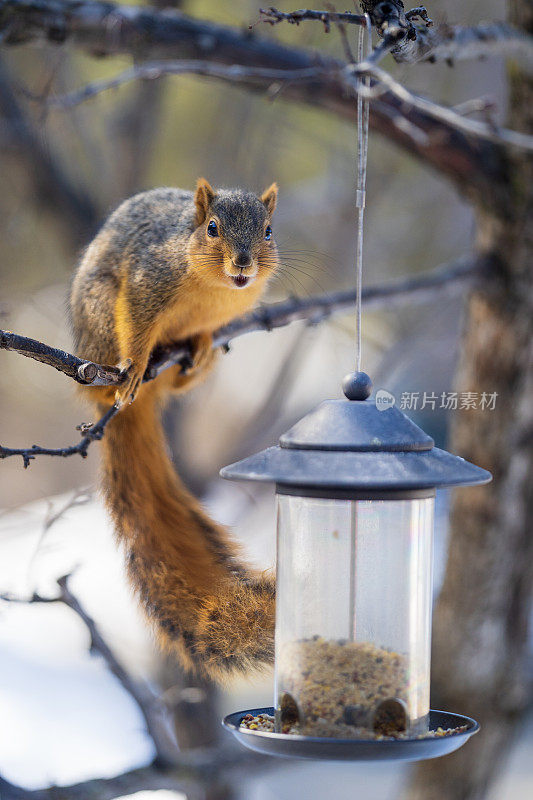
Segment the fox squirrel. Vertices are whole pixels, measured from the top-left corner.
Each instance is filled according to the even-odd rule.
[[[279,264],[271,224],[277,197],[277,184],[273,184],[260,196],[240,190],[214,190],[206,180],[199,179],[195,193],[172,188],[155,189],[129,198],[112,213],[83,255],[73,280],[69,306],[78,354],[99,363],[118,363],[127,377],[114,396],[112,387],[83,388],[101,414],[113,400],[123,407],[107,426],[103,442],[103,492],[119,541],[124,544],[128,574],[161,645],[179,656],[184,666],[215,679],[273,660],[275,589],[272,576],[255,572],[241,562],[238,548],[223,528],[210,519],[179,479],[168,457],[160,417],[161,400],[171,391],[185,392],[202,379],[213,365],[212,332],[251,309]],[[192,354],[192,368],[184,373],[179,366],[168,369],[151,382],[141,384],[153,347],[189,340]]]

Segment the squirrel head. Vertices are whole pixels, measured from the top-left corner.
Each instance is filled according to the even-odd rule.
[[[266,280],[278,266],[277,249],[274,240],[271,221],[276,204],[278,186],[274,183],[260,195],[238,189],[228,189],[214,190],[206,179],[199,178],[194,198],[196,213],[196,228],[191,238],[189,254],[193,269],[197,269],[212,282],[241,290],[257,280]]]

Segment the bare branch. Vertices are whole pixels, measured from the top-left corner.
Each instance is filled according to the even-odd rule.
[[[98,778],[67,786],[31,790],[15,785],[0,776],[0,795],[3,800],[57,800],[61,798],[67,800],[113,800],[119,796],[128,795],[141,791],[167,790],[176,792],[189,790],[189,783],[173,773],[163,771],[153,764],[148,765],[110,778]]]
[[[86,504],[91,501],[92,497],[91,491],[89,487],[82,487],[75,490],[65,504],[58,508],[53,510],[50,508],[43,523],[43,527],[41,536],[36,548],[36,552],[42,541],[43,538],[57,522],[63,518],[66,513],[72,509]],[[50,506],[54,505],[50,502]]]
[[[0,445],[0,460],[13,456],[22,456],[24,467],[27,468],[33,459],[38,455],[67,457],[78,454],[83,458],[87,457],[88,448],[93,441],[99,440],[103,437],[105,427],[110,420],[115,416],[119,409],[116,405],[112,405],[96,423],[88,425],[81,425],[77,428],[82,431],[82,438],[78,444],[62,448],[56,449],[33,445],[29,448],[8,448]]]
[[[331,28],[331,23],[347,23],[362,26],[366,26],[366,20],[364,15],[347,12],[340,13],[335,11],[324,11],[304,9],[291,12],[282,12],[271,6],[267,9],[260,8],[259,12],[264,22],[273,26],[281,22],[285,21],[291,24],[299,25],[303,21],[309,20],[316,21],[323,23],[325,31],[329,32]]]
[[[214,751],[209,749],[197,754],[180,754],[181,763],[175,767],[163,767],[156,762],[109,778],[95,778],[80,783],[32,790],[13,784],[0,776],[0,795],[3,800],[114,800],[118,797],[133,795],[138,792],[147,791],[166,790],[186,794],[188,800],[204,800],[208,797],[215,797],[211,792],[218,781],[224,786],[224,779],[234,775],[241,780],[245,770],[248,774],[251,769],[265,771],[273,766],[273,761],[243,748],[221,747]]]
[[[69,588],[69,574],[58,579],[59,592],[57,596],[48,597],[35,593],[30,598],[21,598],[9,595],[0,595],[0,599],[7,602],[25,604],[43,604],[62,603],[67,606],[82,620],[90,635],[90,648],[102,656],[108,668],[139,707],[144,719],[147,731],[154,743],[157,758],[149,765],[109,778],[99,778],[68,786],[52,786],[46,789],[28,790],[9,782],[0,775],[0,794],[3,800],[56,800],[60,797],[72,800],[111,800],[120,795],[146,790],[165,789],[184,792],[192,800],[204,800],[206,787],[212,785],[213,775],[221,779],[233,771],[268,766],[263,758],[249,752],[231,748],[204,749],[196,752],[180,753],[170,727],[169,711],[164,701],[153,693],[147,685],[134,679],[116,657],[100,632],[98,626]]]
[[[305,320],[310,324],[316,324],[328,318],[333,314],[353,308],[357,292],[352,289],[303,299],[296,298],[262,307],[224,327],[214,334],[212,347],[228,347],[233,339],[251,332],[268,331],[285,326],[295,321]],[[424,302],[433,298],[443,291],[453,292],[470,285],[486,271],[488,265],[477,258],[466,256],[456,262],[444,266],[427,275],[373,287],[363,287],[362,300],[367,309],[389,309],[400,304]],[[26,468],[37,455],[69,457],[76,454],[86,457],[89,445],[103,437],[105,427],[118,411],[118,407],[113,404],[96,424],[78,426],[82,433],[82,439],[78,444],[62,448],[52,449],[34,445],[29,448],[8,448],[0,445],[0,459],[21,455]],[[16,337],[17,348],[11,348],[23,355],[33,357],[36,350],[45,356],[48,349],[53,353],[53,363],[41,358],[42,363],[48,363],[76,380],[77,371],[72,371],[72,365],[77,362],[90,365],[95,377],[92,385],[116,385],[121,383],[120,371],[116,368],[106,367],[79,359],[72,355],[25,337]],[[189,344],[181,342],[167,347],[158,347],[153,351],[143,381],[152,380],[169,367],[180,366],[184,371],[190,358]],[[0,347],[4,339],[4,332],[0,330]],[[63,354],[65,361],[63,370],[59,354]],[[102,377],[109,370],[109,380]],[[92,382],[88,379],[84,382],[88,385]]]
[[[42,205],[56,209],[58,217],[66,232],[69,239],[77,249],[95,230],[99,214],[99,209],[86,188],[78,185],[70,178],[59,156],[43,140],[43,133],[28,115],[18,101],[10,75],[5,65],[0,61],[0,114],[2,118],[3,134],[4,138],[3,145],[7,145],[7,151],[14,150],[33,182],[34,194]],[[2,28],[1,4],[0,6],[0,29]]]
[[[36,340],[6,331],[0,330],[0,349],[11,350],[50,366],[65,374],[81,384],[101,385],[102,380],[104,386],[120,382],[120,371],[117,367],[98,365],[93,362],[81,359],[64,351],[46,345]]]
[[[129,54],[138,59],[157,61],[163,59],[205,59],[212,63],[294,71],[320,67],[325,72],[312,81],[289,81],[283,84],[283,99],[303,102],[335,112],[352,121],[355,116],[355,104],[343,81],[333,78],[346,66],[344,62],[321,53],[285,46],[240,30],[189,17],[177,11],[162,11],[144,6],[128,6],[93,0],[70,2],[66,0],[38,3],[33,0],[0,0],[0,31],[5,46],[37,41],[67,41],[92,54],[102,56]],[[370,123],[373,128],[450,179],[471,200],[502,216],[506,214],[510,201],[509,154],[506,146],[466,135],[449,124],[413,107],[402,111],[402,102],[385,92],[371,109]],[[248,82],[242,81],[240,85],[254,91],[270,86],[272,80],[254,78]],[[376,11],[373,21],[376,26],[387,24],[386,36],[392,35],[391,19],[379,21],[375,3],[369,3]],[[397,0],[391,0],[380,6],[402,6]],[[426,139],[416,132],[425,131]],[[405,26],[413,24],[406,19]],[[231,75],[223,78],[232,81]]]
[[[44,541],[52,527],[59,521],[72,509],[88,503],[92,498],[90,487],[83,487],[75,490],[67,501],[58,508],[54,508],[54,504],[48,501],[48,511],[44,520],[40,534],[31,556],[28,561],[27,572],[30,577],[33,566],[42,546]]]
[[[342,70],[329,71],[320,67],[298,70],[282,70],[222,65],[201,61],[169,61],[148,63],[133,67],[110,79],[92,83],[70,93],[50,99],[49,104],[64,109],[70,108],[99,94],[134,80],[155,80],[164,75],[176,75],[190,73],[219,78],[236,83],[243,83],[251,87],[255,82],[258,88],[273,83],[284,84],[302,82],[312,82],[321,79],[342,83],[353,95],[363,91],[371,100],[384,97],[385,93],[399,101],[391,116],[394,125],[406,130],[403,120],[409,121],[410,111],[415,110],[470,137],[483,139],[498,144],[533,151],[533,137],[513,131],[497,128],[484,122],[465,119],[454,110],[440,105],[410,92],[385,71],[377,67],[376,63],[386,50],[385,40],[363,63],[349,66]],[[363,75],[371,75],[378,83],[367,89],[356,79]],[[428,136],[423,139],[428,142]]]
[[[219,330],[214,336],[214,347],[228,346],[232,338],[254,331],[269,330],[284,326],[295,320],[307,320],[314,324],[325,319],[334,313],[349,309],[355,301],[355,289],[315,296],[306,299],[292,298],[286,301],[262,307]],[[378,286],[363,287],[361,300],[369,308],[391,308],[398,304],[425,301],[451,284],[464,283],[481,271],[477,257],[466,256],[451,264],[447,264],[428,274],[401,280]],[[64,351],[52,348],[36,340],[0,330],[0,349],[12,350],[47,364],[84,385],[120,385],[123,379],[117,367],[101,365],[81,359]],[[152,380],[164,369],[187,361],[191,354],[187,343],[181,342],[165,348],[158,348],[152,353],[144,380]],[[80,371],[84,378],[80,379]]]
[[[341,40],[345,58],[348,63],[354,63],[356,59],[352,51],[349,40],[346,27],[342,21],[336,19],[335,24]],[[327,10],[336,14],[336,9],[334,5],[328,2],[326,4]]]
[[[403,105],[403,117],[409,120],[408,109],[415,109],[462,132],[466,135],[526,150],[533,151],[533,136],[505,129],[497,128],[484,122],[465,119],[461,114],[454,110],[412,93],[385,71],[372,63],[370,56],[365,62],[350,66],[341,74],[354,93],[363,92],[370,98],[383,96],[384,87]],[[371,75],[379,82],[366,90],[358,81],[346,76],[350,74],[354,76]]]
[[[135,680],[119,661],[103,637],[95,622],[69,588],[69,574],[58,578],[59,595],[55,597],[44,597],[35,593],[27,600],[1,594],[0,599],[9,602],[32,603],[62,603],[72,609],[85,625],[90,635],[90,649],[99,653],[103,658],[109,670],[118,680],[127,693],[133,698],[142,713],[148,733],[152,739],[156,748],[157,760],[160,765],[177,765],[177,745],[171,734],[165,707],[145,684]]]
[[[533,61],[533,39],[505,22],[483,22],[473,26],[448,25],[442,24],[431,29],[417,27],[416,40],[407,42],[402,49],[393,49],[392,54],[397,62],[404,63],[431,62],[446,61],[450,66],[456,61],[478,59],[493,56],[519,57],[529,64]]]
[[[242,83],[249,85],[256,83],[258,89],[268,89],[272,83],[303,82],[315,81],[328,74],[327,70],[318,66],[305,69],[287,70],[246,67],[237,64],[226,65],[205,61],[170,61],[148,62],[128,69],[112,78],[94,82],[66,94],[50,98],[47,105],[65,110],[77,105],[103,92],[117,88],[126,83],[136,80],[156,80],[165,75],[193,74],[223,79],[237,84]]]
[[[466,26],[442,24],[434,27],[425,7],[417,7],[403,14],[403,3],[388,4],[389,8],[386,13],[381,12],[384,5],[380,2],[363,2],[362,5],[370,16],[373,24],[384,39],[384,50],[391,53],[397,62],[406,63],[445,61],[449,63],[460,60],[474,59],[498,55],[522,57],[530,63],[533,59],[533,41],[521,31],[504,22],[483,22],[473,26]],[[364,26],[364,16],[356,14],[318,11],[304,9],[292,12],[282,12],[273,7],[260,10],[264,22],[274,25],[284,21],[296,25],[305,20],[320,21],[328,33],[332,23],[339,22]],[[418,18],[423,25],[412,24]]]
[[[488,266],[476,258],[466,256],[457,261],[443,266],[429,274],[403,279],[378,286],[362,287],[362,301],[367,310],[390,309],[396,306],[411,303],[425,302],[438,296],[443,291],[456,291],[472,283],[484,273]],[[333,314],[353,308],[356,297],[356,289],[311,297],[306,299],[292,299],[261,308],[221,329],[215,336],[214,347],[228,344],[236,336],[259,330],[271,330],[285,326],[295,321],[306,320],[311,324],[317,324],[328,318]]]

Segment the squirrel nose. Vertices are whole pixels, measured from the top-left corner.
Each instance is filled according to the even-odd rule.
[[[241,268],[245,268],[251,266],[252,260],[250,254],[246,252],[238,252],[234,259],[234,265]]]

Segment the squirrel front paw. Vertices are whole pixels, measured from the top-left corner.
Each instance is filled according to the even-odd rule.
[[[121,376],[124,382],[117,389],[115,395],[115,404],[119,407],[133,402],[135,398],[143,379],[145,368],[140,367],[129,358],[127,358],[118,365],[121,372]]]
[[[192,367],[188,372],[200,373],[209,370],[216,360],[217,353],[213,348],[213,338],[211,334],[202,333],[195,336],[191,339],[191,347]]]
[[[202,333],[193,337],[189,340],[190,358],[190,363],[182,366],[172,379],[172,385],[174,389],[182,392],[190,390],[204,379],[214,364],[218,355],[218,351],[213,349],[213,339],[211,334]]]

